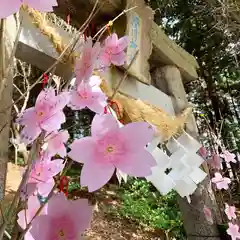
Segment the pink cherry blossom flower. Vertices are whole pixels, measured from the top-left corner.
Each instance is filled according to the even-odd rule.
[[[9,1],[5,0],[1,0],[0,17],[1,18],[5,18],[17,12],[19,12],[18,11],[22,5],[24,3],[35,9],[39,11],[45,12],[49,12],[53,11],[53,6],[57,6],[58,5],[56,0],[40,0],[42,1],[36,0],[11,0]]]
[[[69,138],[69,134],[67,130],[63,131],[57,132],[52,132],[50,135],[49,134],[45,140],[47,142],[47,146],[46,151],[50,156],[53,156],[57,154],[62,157],[64,157],[67,155],[66,148],[64,144],[65,143],[67,142]]]
[[[226,177],[222,177],[222,175],[218,172],[216,172],[215,175],[214,179],[213,177],[211,181],[217,185],[215,186],[219,189],[223,189],[227,190],[229,188],[228,183],[229,185],[231,181],[230,179]]]
[[[213,222],[212,213],[210,209],[204,205],[203,212],[207,221],[211,224],[213,224]]]
[[[30,196],[33,195],[37,195],[37,183],[28,183],[24,185],[21,190],[20,197],[22,200],[23,201],[27,201]]]
[[[48,195],[52,190],[55,184],[55,182],[53,178],[50,178],[48,181],[44,182],[42,182],[38,183],[36,188],[37,194],[38,194],[42,197],[47,197]]]
[[[80,110],[86,107],[87,107],[94,112],[99,113],[99,114],[104,112],[104,108],[107,104],[107,98],[105,94],[104,94],[99,86],[101,82],[101,81],[100,77],[96,76],[92,76],[89,83],[85,83],[83,82],[78,85],[77,90],[73,90],[71,95],[70,102],[68,105],[71,109],[76,110]]]
[[[45,182],[31,183],[27,183],[22,189],[21,194],[20,196],[23,201],[25,201],[32,195],[33,195],[37,196],[38,194],[42,197],[47,197],[49,193],[50,193],[53,188],[55,184],[55,182],[53,178],[51,178]]]
[[[62,171],[64,167],[63,160],[61,159],[55,159],[57,160],[47,161],[36,161],[32,168],[28,181],[28,183],[43,183],[47,182],[52,179],[52,177],[56,175]]]
[[[33,219],[33,218],[40,207],[40,203],[38,197],[33,195],[29,197],[27,204],[27,209],[25,209],[19,212],[18,215],[18,219],[17,221],[19,225],[22,229],[25,229],[26,227],[32,220],[33,223],[35,219]],[[25,239],[30,240],[34,240],[34,239],[31,234],[28,230],[25,236]],[[39,214],[39,215],[44,214],[46,214],[46,207],[44,207]],[[31,231],[31,226],[30,229]]]
[[[205,159],[206,158],[208,154],[206,148],[202,146],[199,150],[199,154]]]
[[[236,209],[235,206],[229,206],[226,202],[225,205],[225,213],[227,216],[229,220],[236,219],[237,217],[235,213]]]
[[[214,153],[212,155],[212,159],[209,161],[207,162],[215,169],[220,169],[221,167],[221,160],[219,156],[220,155],[218,155]]]
[[[235,154],[231,153],[230,152],[226,150],[227,151],[224,151],[221,155],[220,153],[220,157],[224,158],[227,163],[234,162],[232,163],[236,163],[237,162],[235,158],[237,156]]]
[[[54,88],[50,88],[42,91],[37,98],[35,106],[30,108],[26,109],[21,116],[17,119],[17,123],[25,126],[21,133],[21,140],[27,144],[32,142],[38,137],[42,130],[49,132],[58,130],[61,126],[61,124],[65,122],[65,116],[63,112],[63,109],[69,101],[69,93],[65,92],[61,93],[62,94],[56,96]]]
[[[76,61],[75,71],[76,77],[76,83],[78,84],[82,82],[88,82],[90,77],[91,77],[93,71],[101,48],[99,42],[95,43],[93,47],[92,44],[92,40],[93,39],[89,38],[88,39],[84,45],[82,52],[81,58]]]
[[[228,222],[229,228],[227,230],[228,235],[229,235],[231,236],[232,240],[240,239],[240,237],[239,226],[237,224],[233,224],[230,222],[229,224]]]
[[[61,171],[62,171],[63,167],[64,167],[63,160],[59,159],[51,161],[51,159],[50,155],[44,154],[43,155],[39,155],[39,158],[33,162],[32,170],[30,172],[28,180],[26,184],[22,187],[20,196],[23,201],[27,200],[29,196],[34,195],[40,194],[41,196],[45,197],[49,194],[53,187],[55,183],[53,177]],[[26,170],[26,167],[23,173],[23,175]]]
[[[50,199],[46,205],[47,210],[47,214],[43,214],[39,216],[33,221],[32,228],[30,232],[34,239],[35,240],[42,240],[65,239],[72,240],[79,239],[80,234],[81,234],[89,227],[92,215],[92,207],[88,205],[88,199],[81,199],[74,201],[68,200],[61,192],[60,194],[56,194]]]
[[[103,68],[109,67],[111,64],[111,63],[115,65],[119,66],[123,65],[126,59],[126,54],[124,51],[127,47],[129,43],[129,40],[127,36],[125,36],[119,39],[116,33],[113,33],[113,34],[105,39],[105,42],[104,46],[101,51],[99,56],[100,66]]]
[[[80,180],[81,186],[87,186],[89,191],[94,191],[98,189],[108,182],[113,174],[116,168],[129,175],[137,177],[145,177],[151,175],[151,168],[156,165],[156,162],[151,154],[146,150],[145,146],[152,140],[154,132],[152,127],[146,122],[137,122],[128,124],[120,128],[115,118],[110,114],[106,114],[102,115],[95,115],[94,120],[93,118],[91,129],[92,137],[85,137],[74,141],[70,146],[71,150],[69,155],[73,160],[84,163],[81,174]]]

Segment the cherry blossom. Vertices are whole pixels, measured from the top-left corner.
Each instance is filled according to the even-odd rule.
[[[37,98],[35,106],[30,108],[26,109],[17,120],[17,124],[18,123],[25,126],[21,133],[21,140],[27,144],[32,142],[38,137],[42,130],[49,132],[55,131],[61,128],[61,124],[65,122],[65,116],[63,112],[63,109],[69,101],[69,93],[64,92],[59,95],[55,96],[55,91],[52,87],[48,89],[44,90],[43,89]]]
[[[32,221],[33,218],[37,212],[40,207],[40,203],[37,196],[32,195],[32,196],[29,197],[27,204],[27,209],[24,209],[18,213],[18,219],[17,221],[19,226],[24,230],[26,227],[30,222],[30,221],[34,222],[35,219]],[[25,235],[25,239],[30,240],[34,240],[30,232],[31,228],[30,226],[30,228]],[[42,207],[44,208],[40,211],[39,216],[43,214],[46,214],[46,207]]]
[[[211,160],[207,162],[215,169],[220,169],[221,167],[221,160],[218,154],[214,153],[213,152]]]
[[[115,118],[110,114],[106,114],[102,115],[95,115],[95,116],[92,122],[91,131],[92,137],[85,137],[74,141],[70,146],[71,150],[69,156],[75,161],[84,163],[81,174],[80,180],[81,186],[87,186],[89,191],[94,191],[98,189],[108,182],[113,174],[116,168],[129,175],[137,177],[144,177],[152,174],[151,167],[155,166],[156,162],[151,154],[146,150],[145,146],[152,140],[154,132],[152,127],[147,122],[137,122],[128,124],[120,128]]]
[[[213,222],[212,213],[210,209],[204,205],[203,212],[207,221],[211,224],[213,224]]]
[[[208,155],[207,152],[206,148],[202,146],[199,150],[199,154],[205,159],[207,156]]]
[[[29,177],[27,182],[23,187],[21,191],[21,199],[23,200],[27,200],[29,196],[33,194],[36,195],[38,194],[46,198],[51,191],[55,184],[53,177],[62,171],[65,165],[62,159],[50,160],[49,155],[45,155],[44,159],[37,159],[34,163],[30,172]]]
[[[23,201],[27,201],[30,196],[33,195],[37,195],[37,183],[28,183],[24,185],[21,190],[20,197]]]
[[[123,65],[126,59],[126,55],[124,51],[127,47],[129,43],[129,40],[127,36],[125,36],[119,39],[116,33],[113,33],[113,34],[105,39],[105,43],[100,53],[99,59],[101,67],[104,68],[108,67],[112,64],[119,66]]]
[[[65,143],[67,142],[69,138],[69,134],[67,130],[63,130],[65,131],[55,132],[57,131],[53,132],[50,135],[49,134],[45,140],[47,143],[46,152],[51,156],[53,156],[57,154],[62,157],[65,157],[67,154],[66,148],[64,144]]]
[[[222,175],[218,172],[216,172],[215,175],[214,179],[213,177],[211,181],[217,185],[215,186],[219,189],[223,189],[227,190],[229,188],[228,183],[229,185],[231,181],[230,179],[226,177],[222,177]]]
[[[100,87],[101,81],[100,77],[96,76],[92,76],[89,83],[85,83],[83,82],[78,85],[77,90],[73,90],[71,95],[70,102],[68,105],[71,109],[76,110],[80,110],[86,107],[87,107],[94,112],[99,113],[99,114],[104,112],[104,108],[107,104],[107,98],[105,94],[102,91]]]
[[[229,206],[226,202],[225,204],[225,212],[229,220],[236,219],[237,217],[235,213],[236,209],[235,206]]]
[[[33,222],[30,232],[34,240],[40,240],[67,239],[71,240],[79,239],[80,235],[89,227],[92,215],[92,207],[88,205],[87,199],[80,199],[75,201],[69,200],[61,193],[53,195],[50,199],[46,205],[47,213],[36,217],[36,218]]]
[[[227,230],[228,235],[230,235],[232,239],[233,240],[240,239],[240,237],[239,226],[236,224],[234,224],[230,222],[229,224],[228,222],[229,228]]]
[[[58,5],[56,0],[40,0],[42,1],[36,0],[1,0],[0,17],[1,18],[5,18],[19,11],[19,10],[23,3],[28,5],[33,8],[39,11],[45,12],[49,12],[53,11],[53,6],[57,6]]]
[[[234,162],[232,163],[236,163],[237,162],[235,158],[237,156],[235,154],[231,153],[230,152],[226,150],[227,151],[224,151],[221,155],[220,153],[220,157],[224,158],[227,163]]]
[[[28,205],[27,203],[28,208],[23,210],[18,213],[18,222],[19,226],[23,229],[25,229],[27,224],[31,221],[34,216],[39,208],[40,208],[40,203],[36,195],[31,195],[28,200]],[[46,212],[46,210],[44,207],[43,210],[42,209],[41,214]]]
[[[76,76],[76,83],[78,84],[82,82],[83,82],[87,83],[89,80],[91,76],[95,66],[97,58],[99,54],[101,49],[100,44],[99,42],[95,43],[93,47],[92,44],[92,40],[93,39],[89,38],[88,39],[86,42],[83,47],[81,58],[76,60],[75,72]]]
[[[20,196],[23,201],[26,201],[31,195],[35,195],[35,196],[39,195],[42,197],[47,197],[49,193],[50,193],[53,188],[55,184],[55,182],[53,178],[51,178],[45,182],[31,183],[27,183],[22,189],[21,194]]]
[[[61,159],[55,159],[57,160],[47,161],[36,161],[32,168],[28,181],[28,183],[44,183],[49,181],[52,177],[56,175],[62,171],[64,167],[63,160]]]

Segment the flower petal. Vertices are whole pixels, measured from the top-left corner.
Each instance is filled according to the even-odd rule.
[[[116,33],[111,34],[113,35],[107,37],[105,40],[105,46],[117,45],[118,39],[118,37]]]
[[[55,101],[55,92],[54,88],[50,87],[50,88],[42,90],[38,96],[36,100],[36,103],[35,106],[37,110],[44,102],[53,102],[54,99]]]
[[[123,51],[128,47],[129,43],[129,37],[127,36],[125,36],[123,37],[118,40],[117,47],[118,52]]]
[[[67,151],[65,146],[64,145],[63,143],[62,146],[58,148],[57,153],[57,154],[63,158],[67,155]]]
[[[52,177],[56,175],[62,171],[65,165],[62,159],[57,159],[50,161],[44,164],[47,166],[47,170],[51,176]]]
[[[94,112],[98,113],[99,114],[103,114],[104,112],[104,108],[107,104],[107,98],[103,92],[102,92],[100,88],[96,87],[92,89],[92,101],[86,106]]]
[[[119,130],[121,135],[128,141],[128,146],[132,149],[138,150],[140,146],[141,147],[144,147],[149,143],[152,141],[154,134],[154,129],[146,122],[135,122],[126,125]]]
[[[60,111],[69,103],[70,99],[70,93],[66,91],[63,92],[57,96],[56,97],[56,102],[57,100],[56,106],[56,110]]]
[[[121,52],[117,54],[112,54],[111,57],[111,61],[114,65],[119,66],[123,65],[126,60],[126,56],[125,52]]]
[[[35,122],[36,120],[36,114],[35,109],[36,108],[32,107],[27,109],[17,118],[16,123],[23,125],[29,125]]]
[[[104,100],[100,101],[100,100],[98,101],[94,101],[92,104],[88,105],[88,108],[92,111],[98,114],[103,114],[104,110],[104,108],[106,105]]]
[[[153,157],[148,151],[144,150],[139,150],[134,154],[126,154],[122,160],[115,163],[116,168],[120,169],[123,172],[131,176],[140,177],[146,177],[152,174],[152,172],[151,168],[155,166],[156,166],[156,162]]]
[[[48,202],[47,207],[47,212],[50,217],[57,218],[57,217],[62,215],[63,213],[67,213],[69,208],[69,203],[65,195],[61,192],[53,195]]]
[[[11,0],[11,2],[10,2],[7,0],[3,0],[1,1],[0,12],[0,19],[6,18],[7,17],[19,11],[20,8],[22,4],[20,0]]]
[[[53,6],[57,6],[58,5],[56,0],[43,0],[39,1],[33,0],[24,0],[24,4],[25,3],[31,7],[39,11],[44,12],[52,12],[53,10]]]
[[[100,115],[96,114],[93,119],[91,128],[91,132],[92,136],[98,136],[110,131],[117,130],[119,129],[119,126],[117,120],[111,115],[113,114],[102,114]]]
[[[46,240],[50,240],[49,238],[49,234],[51,230],[52,226],[52,222],[48,215],[39,215],[41,216],[37,216],[32,223],[32,227],[29,232],[32,236],[34,240],[41,240],[45,239]],[[58,206],[56,206],[60,209],[62,208]]]
[[[43,183],[39,183],[37,186],[38,192],[42,197],[47,197],[48,195],[51,191],[55,184],[54,179],[52,178],[48,181]]]
[[[112,164],[108,163],[104,164],[99,164],[93,161],[92,161],[84,164],[81,172],[80,181],[81,186],[87,186],[89,192],[92,192],[97,190],[103,186],[110,180],[112,175],[113,175],[115,168]]]
[[[31,143],[38,137],[41,132],[41,131],[40,127],[34,124],[30,124],[32,125],[28,125],[23,128],[20,135],[21,139],[22,142],[26,144],[30,144]]]
[[[49,118],[41,123],[41,129],[42,127],[45,131],[50,132],[60,129],[62,123],[64,123],[66,119],[64,113],[62,111],[58,111],[60,112],[52,113],[49,117]]]
[[[77,224],[76,228],[77,228],[79,232],[84,232],[85,229],[89,228],[92,216],[93,208],[88,204],[88,200],[86,199],[77,199],[79,200],[72,201],[70,206],[73,218],[74,218],[74,222]],[[79,211],[76,211],[76,209],[79,209]]]
[[[85,99],[81,98],[77,92],[78,91],[72,91],[70,101],[71,102],[67,105],[73,110],[80,110],[85,108],[87,104],[86,103]]]
[[[94,138],[90,137],[85,137],[80,139],[74,140],[74,142],[69,146],[71,149],[71,150],[68,154],[69,157],[73,159],[73,160],[81,163],[85,163],[92,160],[93,153],[93,149],[94,149],[96,144],[96,140]]]

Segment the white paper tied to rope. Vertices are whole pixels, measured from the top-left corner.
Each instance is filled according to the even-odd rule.
[[[147,148],[147,149],[154,157],[157,163],[157,166],[152,168],[152,175],[145,178],[149,181],[158,189],[160,193],[164,195],[168,193],[173,189],[177,191],[181,197],[187,197],[192,194],[193,194],[197,187],[197,184],[203,181],[207,175],[206,173],[199,168],[204,161],[205,160],[195,153],[201,148],[201,144],[198,142],[188,134],[185,132],[177,139],[173,138],[168,142],[166,146],[169,151],[172,154],[169,156],[157,147],[160,142],[160,138],[156,137],[152,142]]]

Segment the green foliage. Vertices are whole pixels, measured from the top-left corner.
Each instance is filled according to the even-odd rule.
[[[165,196],[160,195],[158,191],[149,183],[147,181],[143,180],[130,179],[127,184],[120,186],[117,192],[122,204],[115,209],[115,213],[120,216],[129,218],[139,222],[150,227],[161,229],[171,232],[175,238],[180,239],[184,239],[184,235],[183,224],[181,220],[181,215],[177,205],[176,194],[175,192],[171,192],[171,193]]]
[[[68,189],[69,193],[70,193],[75,190],[80,189],[81,189],[79,178],[81,169],[80,171],[79,167],[75,167],[74,165],[67,171],[66,175],[70,177],[71,180],[69,182]]]
[[[79,181],[78,182],[74,181],[70,181],[68,187],[68,192],[71,193],[73,191],[81,188]]]

